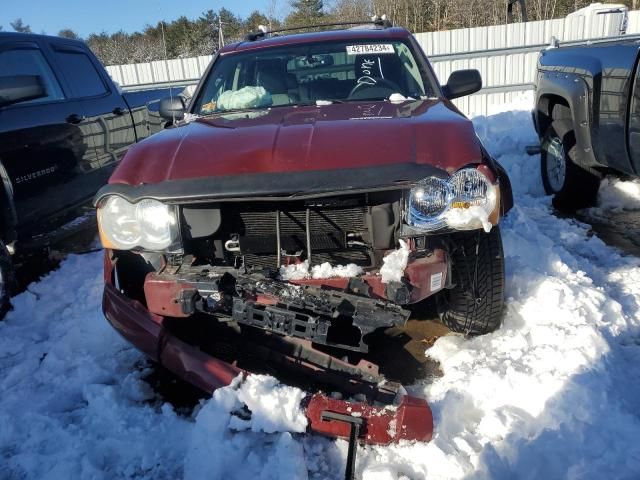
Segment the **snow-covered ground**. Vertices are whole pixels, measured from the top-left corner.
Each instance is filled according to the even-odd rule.
[[[428,385],[413,385],[412,391],[423,393],[433,408],[436,426],[434,441],[360,449],[357,474],[365,479],[516,478],[640,478],[640,284],[640,259],[624,256],[598,239],[579,221],[555,217],[540,185],[537,159],[523,155],[525,145],[536,142],[528,110],[530,100],[496,115],[474,119],[478,134],[511,175],[517,204],[502,225],[507,267],[508,309],[503,328],[491,335],[470,340],[453,334],[439,339],[428,353],[440,362],[445,376]],[[220,390],[190,416],[178,415],[171,406],[154,400],[154,394],[143,379],[148,369],[143,358],[108,326],[101,313],[101,254],[68,257],[61,267],[14,300],[15,308],[0,325],[0,479],[88,478],[209,479],[341,478],[346,456],[346,443],[302,434],[305,421],[297,407],[302,391],[279,384],[271,377],[255,377],[249,382]],[[638,182],[607,181],[599,208],[638,208],[640,197]],[[246,404],[253,414],[249,420],[230,414]]]

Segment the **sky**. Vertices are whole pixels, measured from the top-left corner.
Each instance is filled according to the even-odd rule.
[[[242,17],[247,17],[254,9],[267,10],[270,0],[119,0],[0,0],[0,24],[4,31],[12,31],[9,23],[20,17],[24,23],[30,25],[33,32],[40,33],[55,34],[62,29],[70,28],[83,37],[103,31],[111,33],[122,29],[127,32],[140,30],[147,24],[154,24],[161,20],[173,20],[183,15],[189,18],[195,18],[208,9],[218,10],[223,7]],[[277,0],[276,8],[277,16],[283,15],[288,4],[288,0]]]

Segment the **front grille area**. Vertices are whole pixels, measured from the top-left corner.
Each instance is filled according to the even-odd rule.
[[[240,252],[227,252],[226,256],[229,261],[237,262],[235,257],[243,257],[246,265],[256,267],[277,267],[278,235],[278,221],[280,236],[280,247],[283,259],[288,255],[298,256],[303,260],[308,258],[307,237],[307,208],[312,264],[327,262],[334,264],[355,263],[364,267],[369,266],[371,262],[368,247],[354,243],[367,235],[366,217],[367,209],[364,196],[340,201],[331,201],[326,204],[318,202],[307,204],[297,202],[256,204],[234,204],[222,205],[221,211],[222,221],[222,233],[230,238],[237,235]]]
[[[356,194],[309,200],[222,202],[209,205],[183,206],[183,239],[185,243],[185,253],[193,255],[197,265],[266,268],[276,269],[282,264],[295,263],[309,259],[309,249],[311,253],[311,266],[327,262],[335,266],[353,263],[362,267],[375,267],[385,249],[393,248],[397,239],[401,217],[401,190]]]

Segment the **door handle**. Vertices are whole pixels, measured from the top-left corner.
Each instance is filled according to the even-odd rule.
[[[87,118],[85,116],[74,113],[66,117],[66,122],[72,124],[78,124]]]
[[[112,113],[115,115],[120,116],[124,114],[125,112],[125,110],[121,107],[117,107],[113,109]]]

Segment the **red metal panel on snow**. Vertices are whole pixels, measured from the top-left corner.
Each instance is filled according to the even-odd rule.
[[[306,413],[310,423],[309,426],[312,431],[330,436],[349,437],[350,425],[346,423],[337,421],[326,421],[321,418],[323,412],[328,411],[364,418],[364,425],[361,429],[362,438],[366,443],[379,444],[387,444],[401,440],[430,441],[433,434],[433,419],[431,410],[425,400],[405,395],[398,406],[376,407],[360,403],[352,403],[329,398],[323,395],[317,394],[312,397],[307,406]]]

